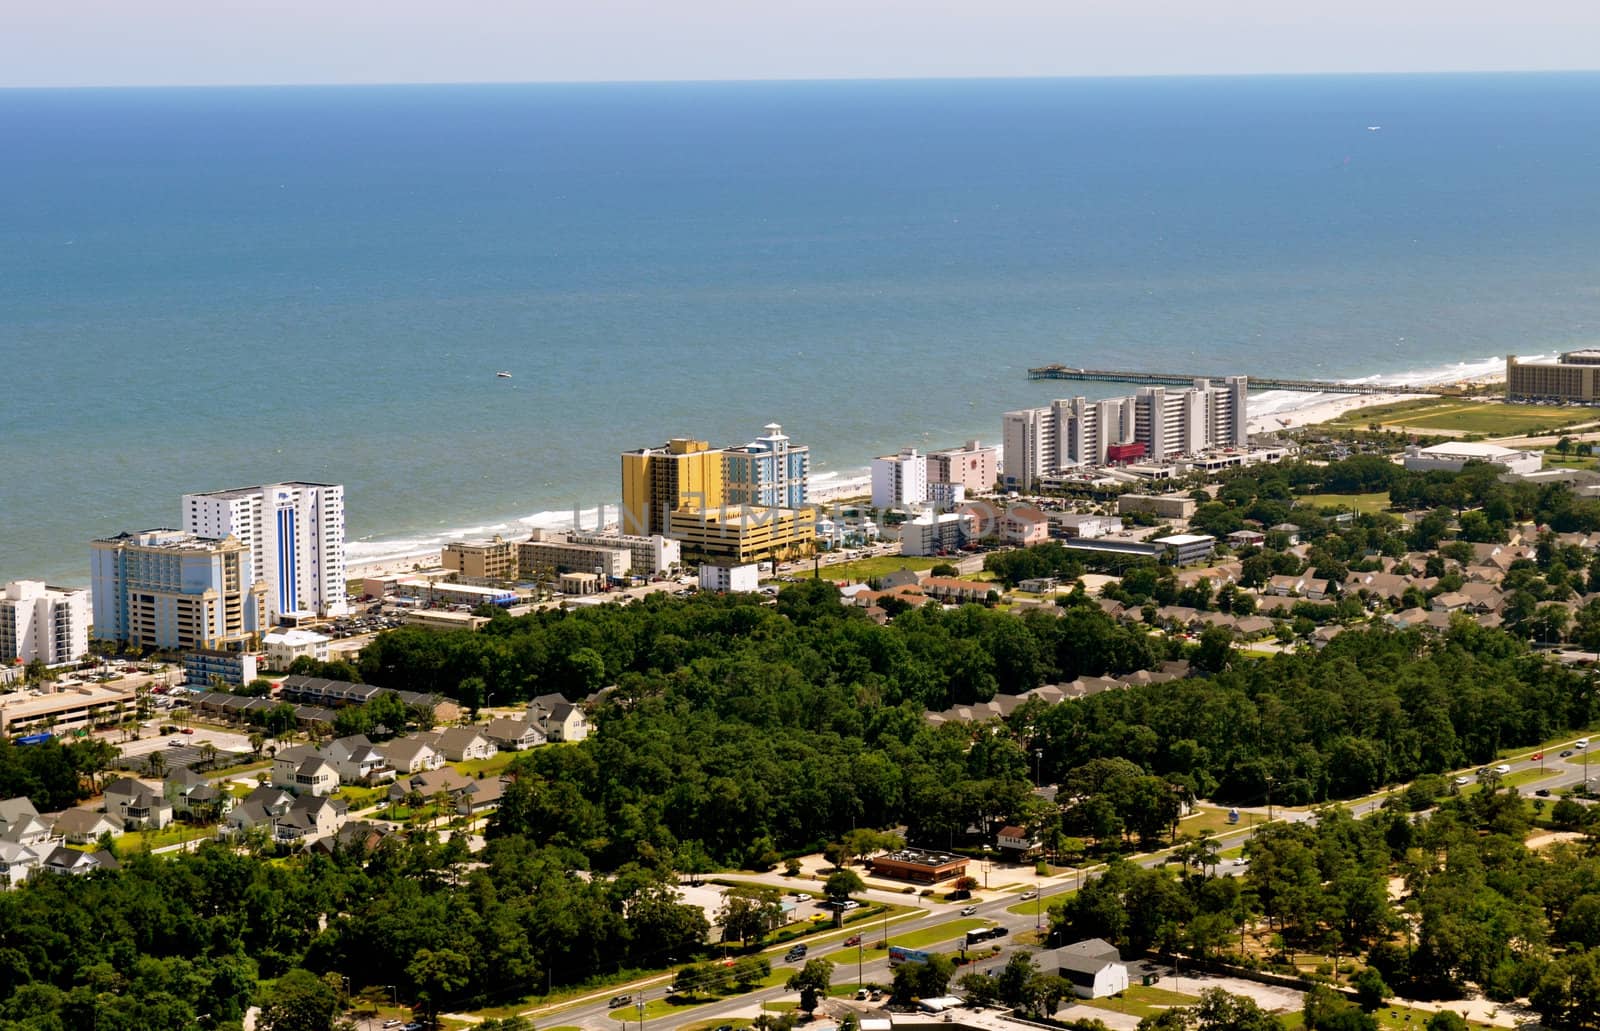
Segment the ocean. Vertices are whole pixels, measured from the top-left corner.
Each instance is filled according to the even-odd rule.
[[[181,493],[290,478],[346,483],[351,559],[365,559],[615,501],[619,451],[683,435],[743,443],[772,421],[811,449],[818,482],[858,472],[875,453],[997,438],[1004,409],[1045,402],[1072,387],[1026,380],[1025,367],[1048,362],[1230,374],[1394,378],[1600,342],[1600,74],[0,91],[0,577],[86,583],[88,539],[177,521]]]

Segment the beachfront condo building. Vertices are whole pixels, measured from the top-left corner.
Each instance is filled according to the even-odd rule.
[[[211,538],[173,529],[154,529],[91,542],[91,588],[94,638],[148,648],[179,651],[208,650],[241,651],[254,649],[266,624],[268,586],[255,578],[251,550],[236,537]]]
[[[1565,401],[1600,402],[1600,349],[1584,349],[1561,354],[1556,361],[1522,363],[1513,355],[1508,355],[1506,361],[1507,398],[1517,400],[1548,399]]]
[[[670,513],[681,508],[714,508],[725,504],[723,481],[723,452],[710,446],[708,441],[675,437],[663,446],[626,452],[621,455],[622,506],[621,517],[623,533],[635,535],[665,534]]]
[[[785,561],[809,556],[815,551],[817,527],[816,510],[727,505],[708,510],[684,508],[669,513],[668,534],[681,543],[685,555],[701,560],[725,561],[736,564],[774,560]]]
[[[442,548],[440,566],[470,579],[501,580],[512,580],[518,577],[518,546],[516,541],[508,541],[498,535],[489,539],[449,542]]]
[[[724,493],[728,504],[794,509],[803,507],[808,499],[809,446],[794,444],[776,422],[764,426],[765,433],[748,444],[724,450]]]
[[[637,575],[664,574],[678,567],[682,560],[681,543],[659,534],[649,536],[592,531],[573,530],[565,532],[566,539],[572,543],[628,550],[631,555],[631,571]]]
[[[297,482],[289,482],[183,495],[183,529],[195,535],[216,538],[234,536],[249,549],[258,578],[267,584],[268,613],[273,620],[302,614],[341,615],[348,611],[346,577],[344,491],[343,485]]]
[[[927,454],[927,484],[949,484],[962,486],[966,494],[978,494],[991,491],[996,484],[997,464],[996,449],[992,446],[983,446],[975,439],[957,448],[942,449]]]
[[[1082,397],[1056,400],[1047,406],[1004,413],[1003,421],[1004,485],[1011,490],[1030,490],[1042,480],[1078,466],[1099,466],[1137,456],[1158,460],[1248,444],[1247,377],[1235,375],[1219,385],[1198,378],[1190,388],[1143,387],[1133,395],[1089,401]]]
[[[52,665],[74,661],[87,654],[90,617],[90,599],[88,590],[51,587],[42,582],[22,580],[8,583],[0,593],[0,664],[25,664],[37,661]]]
[[[627,548],[575,543],[562,531],[536,530],[530,540],[518,543],[518,575],[524,579],[533,579],[541,573],[584,573],[615,579],[627,576],[632,570],[632,552]]]
[[[897,455],[881,456],[873,460],[871,468],[871,498],[873,507],[880,510],[895,509],[907,509],[924,504],[928,499],[928,457],[911,447],[900,451]]]

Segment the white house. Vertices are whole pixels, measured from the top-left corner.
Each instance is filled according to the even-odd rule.
[[[1038,953],[1035,959],[1043,973],[1055,973],[1071,982],[1077,995],[1083,998],[1100,998],[1115,995],[1126,990],[1129,984],[1128,970],[1117,949],[1102,939],[1094,938],[1063,947]]]
[[[716,565],[708,564],[699,566],[699,585],[702,590],[732,593],[745,593],[758,591],[759,585],[758,565],[751,563],[737,565]]]
[[[297,798],[287,813],[277,819],[274,829],[274,836],[281,844],[304,842],[334,834],[345,824],[347,809],[344,803],[333,799],[308,794]]]
[[[302,628],[267,633],[263,638],[267,659],[267,668],[280,671],[287,671],[296,659],[304,657],[323,662],[328,661],[331,638]]]
[[[517,751],[541,745],[546,742],[546,737],[542,729],[535,724],[522,720],[506,718],[495,718],[488,723],[483,732],[500,750]]]
[[[386,743],[380,748],[388,763],[396,772],[397,776],[405,776],[440,768],[446,759],[426,742],[414,737],[396,739]]]
[[[160,829],[169,825],[173,817],[173,805],[163,797],[163,792],[152,788],[133,778],[123,777],[104,790],[105,813],[119,818],[126,830],[149,829]]]
[[[997,847],[1009,861],[1018,861],[1031,858],[1037,854],[1041,844],[1038,838],[1030,833],[1023,826],[1009,825],[1002,828],[997,834]]]
[[[40,856],[32,849],[17,842],[0,839],[0,889],[13,887],[26,879],[33,870],[37,869],[40,863]]]
[[[394,778],[394,770],[388,766],[386,759],[372,744],[365,735],[352,735],[329,742],[324,751],[324,756],[332,763],[342,782],[364,784],[383,781]]]
[[[583,710],[576,705],[565,701],[544,702],[536,699],[528,708],[529,721],[538,724],[550,742],[569,742],[582,741],[588,736],[589,727]]]
[[[418,735],[424,740],[428,740],[435,751],[443,755],[448,761],[457,762],[490,758],[497,750],[495,744],[477,728],[467,727],[457,727],[426,735]]]

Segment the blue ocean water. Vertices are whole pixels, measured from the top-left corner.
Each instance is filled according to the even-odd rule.
[[[684,434],[740,443],[774,420],[812,449],[820,473],[856,470],[882,451],[997,437],[1003,409],[1046,401],[1062,386],[1026,381],[1024,367],[1049,361],[1231,373],[1362,376],[1595,342],[1600,331],[1600,74],[1091,80],[0,91],[0,575],[84,582],[88,538],[176,520],[180,493],[283,478],[345,482],[354,552],[615,498],[618,451]]]

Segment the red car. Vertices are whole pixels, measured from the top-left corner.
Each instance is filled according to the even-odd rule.
[[[195,733],[195,729],[187,727],[182,729],[182,733],[186,735],[191,735]]]
[[[846,946],[853,946],[858,945],[862,942],[862,937],[859,933],[844,940],[843,944]]]
[[[1543,759],[1543,754],[1541,751],[1530,756],[1530,760],[1534,761],[1538,761]]]

